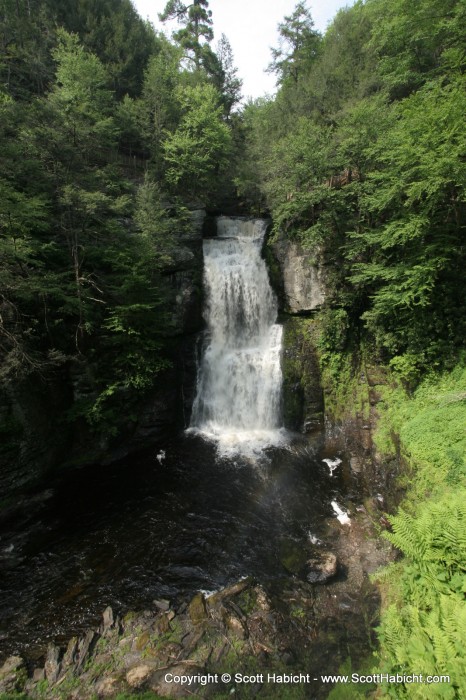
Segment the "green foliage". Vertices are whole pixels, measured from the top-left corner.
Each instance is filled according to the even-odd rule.
[[[222,34],[216,50],[216,55],[218,62],[217,70],[213,74],[213,83],[222,95],[222,100],[225,116],[229,118],[234,107],[239,104],[241,97],[242,80],[237,75],[238,71],[234,64],[233,51],[230,43],[225,34]]]
[[[291,15],[284,18],[284,22],[279,24],[278,29],[280,44],[279,49],[272,49],[272,62],[267,70],[277,74],[279,84],[291,79],[296,84],[304,71],[308,70],[319,51],[321,35],[313,29],[314,24],[309,10],[304,2],[299,2]]]
[[[389,365],[395,374],[402,382],[406,387],[415,386],[420,375],[420,360],[419,356],[408,353],[396,356],[391,359]]]
[[[367,683],[360,685],[348,683],[339,683],[333,687],[328,696],[328,700],[359,700],[365,698],[370,697],[369,693],[376,691],[376,685]],[[351,676],[353,672],[362,675],[372,675],[371,667],[373,663],[371,659],[367,660],[355,669],[352,663],[351,657],[347,657],[349,658],[342,664],[338,670],[339,675]]]
[[[416,480],[411,486],[411,499],[423,501],[427,493],[435,495],[456,484],[466,477],[466,467],[464,459],[466,452],[466,439],[464,433],[464,425],[466,421],[466,371],[460,363],[455,369],[440,376],[434,375],[425,379],[411,398],[401,389],[384,389],[384,408],[381,412],[381,419],[374,439],[379,450],[384,453],[391,453],[394,448],[390,435],[400,435],[402,452],[416,471]]]
[[[219,94],[212,85],[206,85],[179,87],[177,94],[182,114],[179,126],[173,133],[169,134],[163,144],[164,156],[167,165],[166,180],[174,190],[187,192],[194,196],[206,195],[214,190],[219,177],[226,167],[231,149],[231,137],[230,130],[221,118],[221,108],[219,104]]]
[[[466,582],[466,462],[466,438],[464,432],[466,421],[466,371],[461,363],[451,372],[426,378],[410,398],[401,388],[387,392],[376,439],[379,449],[389,449],[389,436],[399,434],[402,453],[411,467],[408,493],[398,513],[390,518],[394,530],[385,536],[404,554],[403,560],[376,575],[386,589],[390,604],[383,612],[379,633],[381,644],[379,672],[398,673],[413,672],[434,675],[451,675],[451,684],[397,686],[397,696],[388,686],[385,690],[391,697],[424,698],[463,698],[466,688],[465,660]]]
[[[208,0],[195,0],[187,5],[181,0],[169,0],[163,12],[158,16],[162,22],[172,19],[176,19],[182,25],[181,29],[174,33],[174,39],[178,42],[185,52],[185,57],[192,61],[197,72],[206,61],[208,62],[211,52],[207,44],[213,39],[212,20],[212,13],[208,8]]]
[[[373,30],[370,42],[379,60],[378,69],[384,82],[393,96],[403,97],[424,83],[427,77],[441,67],[444,60],[458,50],[462,52],[462,58],[464,62],[464,24],[460,28],[460,23],[464,21],[464,4],[455,0],[420,0],[414,4],[406,0],[396,0],[390,3],[383,0],[370,0],[367,9],[372,22]]]
[[[127,423],[135,418],[139,401],[170,363],[170,338],[174,332],[174,292],[166,272],[173,270],[179,249],[179,237],[190,223],[182,200],[192,198],[192,191],[175,178],[178,198],[168,195],[163,143],[177,133],[191,134],[197,160],[189,172],[193,181],[198,180],[196,167],[202,168],[200,180],[205,195],[218,161],[225,162],[220,141],[229,142],[229,130],[222,122],[216,90],[207,84],[181,87],[180,51],[163,38],[158,39],[136,16],[129,0],[65,3],[47,2],[35,18],[23,11],[28,3],[4,1],[1,15],[3,38],[11,48],[14,37],[21,37],[24,51],[5,68],[8,74],[0,103],[0,343],[2,382],[12,382],[29,374],[39,374],[45,379],[58,366],[80,377],[77,397],[67,416],[72,421],[83,417],[98,431],[114,434],[122,423],[121,405],[127,407]],[[29,55],[38,47],[42,18],[51,31],[44,71],[48,85],[31,85]],[[133,38],[139,36],[141,45],[130,49],[123,37],[119,48],[113,43],[126,29]],[[125,85],[131,95],[117,102]],[[66,27],[57,29],[52,18],[58,18]],[[198,96],[191,107],[190,95]]]
[[[150,24],[138,16],[131,0],[76,0],[72,2],[64,2],[60,0],[46,0],[46,4],[50,6],[50,13],[58,26],[64,26],[69,31],[77,34],[85,48],[90,52],[96,54],[106,67],[109,78],[109,84],[119,100],[126,94],[132,97],[140,96],[144,71],[151,56],[160,50],[159,38],[155,34]]]
[[[140,133],[136,132],[136,144],[138,139],[150,148],[152,171],[160,178],[163,174],[163,163],[162,144],[166,134],[175,130],[180,118],[180,105],[175,93],[180,81],[180,72],[179,65],[181,52],[166,41],[159,54],[151,59],[145,73],[144,80],[143,92],[141,101],[132,107],[135,119],[130,118],[129,123],[134,130],[135,126],[140,128]]]
[[[138,16],[130,0],[109,0],[64,2],[59,0],[0,0],[0,82],[16,99],[27,100],[33,95],[43,95],[53,82],[53,64],[51,53],[57,42],[57,28],[64,27],[70,32],[77,34],[87,50],[96,54],[107,67],[110,82],[118,97],[123,97],[126,93],[135,96],[140,93],[144,69],[150,56],[158,50],[158,41],[150,25]]]
[[[454,364],[464,340],[465,326],[464,245],[466,172],[464,158],[466,146],[463,124],[466,109],[464,33],[460,26],[464,16],[464,2],[427,0],[412,4],[405,0],[371,0],[340,11],[316,49],[300,47],[311,28],[306,8],[301,2],[280,27],[291,48],[274,50],[278,70],[293,69],[296,52],[306,60],[299,66],[299,78],[284,78],[276,98],[248,106],[245,113],[245,166],[241,166],[236,180],[240,194],[271,209],[275,234],[298,240],[324,264],[327,276],[327,305],[347,310],[351,337],[364,337],[381,360],[391,364],[408,387],[413,387],[428,367]]]

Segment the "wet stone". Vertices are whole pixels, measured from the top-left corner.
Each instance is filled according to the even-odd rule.
[[[103,613],[102,634],[104,635],[113,628],[115,622],[112,607],[108,606]]]
[[[285,539],[280,542],[280,560],[284,568],[291,574],[297,574],[302,570],[306,563],[309,555],[309,551],[306,551],[300,543],[290,539]]]
[[[93,646],[97,640],[98,636],[93,630],[89,630],[86,634],[80,641],[78,647],[78,651],[77,666],[78,668],[84,665],[85,662],[92,652]]]
[[[235,637],[243,640],[247,638],[247,632],[242,622],[235,616],[231,614],[226,614],[224,618],[224,623],[227,631]]]
[[[45,672],[43,668],[36,668],[34,670],[32,679],[34,683],[37,683],[44,680],[45,678]]]
[[[138,637],[135,641],[135,647],[137,651],[141,651],[145,649],[149,643],[150,641],[150,635],[149,631],[146,631]]]
[[[361,472],[363,467],[361,460],[357,457],[353,455],[350,459],[350,467],[352,472],[357,474]]]
[[[307,561],[303,572],[306,580],[310,583],[325,583],[336,575],[338,566],[337,558],[336,555],[331,552],[322,552],[315,555]]]
[[[67,648],[62,661],[62,665],[64,668],[75,664],[78,647],[79,641],[77,637],[70,638]]]
[[[155,633],[158,635],[163,635],[171,631],[168,615],[164,614],[157,618],[157,620],[154,626]]]

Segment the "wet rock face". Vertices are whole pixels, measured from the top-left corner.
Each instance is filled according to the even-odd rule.
[[[325,290],[322,267],[316,263],[313,256],[302,248],[300,244],[283,239],[279,239],[272,246],[273,250],[278,261],[282,272],[284,293],[287,310],[294,314],[299,314],[314,311],[321,307],[325,299]]]
[[[171,318],[171,333],[173,337],[173,369],[158,377],[151,396],[143,403],[136,421],[123,416],[116,426],[120,437],[115,442],[103,435],[97,436],[89,431],[84,421],[72,425],[62,418],[78,400],[95,400],[97,393],[91,365],[86,361],[77,361],[56,370],[45,378],[33,375],[24,380],[0,387],[0,423],[2,427],[2,438],[0,446],[0,491],[4,499],[23,490],[65,461],[91,464],[116,461],[129,453],[158,440],[180,423],[179,414],[180,393],[189,398],[196,378],[192,370],[181,390],[182,377],[189,362],[183,354],[183,346],[188,345],[193,356],[191,336],[202,329],[202,285],[203,263],[202,244],[206,214],[198,202],[190,212],[190,220],[180,233],[171,264],[166,266],[165,275],[172,292],[168,311]]]
[[[178,244],[172,255],[172,261],[167,271],[170,283],[174,293],[174,301],[171,310],[173,333],[178,334],[193,333],[199,331],[203,326],[202,313],[202,286],[203,264],[202,243],[206,213],[204,209],[195,209],[190,211],[190,225],[180,233]]]
[[[297,430],[304,433],[309,433],[322,424],[324,405],[318,354],[316,345],[319,332],[319,323],[312,318],[289,317],[283,322],[284,332],[284,344],[282,360],[283,380],[283,415],[285,427],[292,430]]]
[[[0,493],[5,501],[14,493],[16,501],[17,494],[39,479],[66,456],[71,435],[69,427],[63,419],[63,415],[73,398],[66,371],[61,369],[49,373],[46,380],[38,375],[34,375],[0,386],[0,424],[1,428],[0,451]]]

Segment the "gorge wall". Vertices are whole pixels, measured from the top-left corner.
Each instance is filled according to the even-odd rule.
[[[72,360],[52,372],[31,374],[23,380],[0,384],[0,424],[2,428],[0,448],[0,485],[3,507],[8,507],[16,493],[21,493],[59,465],[74,465],[111,462],[157,441],[178,426],[187,424],[192,403],[196,373],[194,350],[197,334],[203,325],[202,312],[202,282],[203,266],[202,247],[203,229],[206,213],[203,208],[192,208],[190,212],[191,224],[179,235],[174,252],[164,271],[171,293],[168,312],[170,320],[167,344],[170,366],[156,376],[153,387],[145,393],[136,410],[123,410],[116,416],[110,430],[95,430],[81,417],[73,417],[73,410],[78,400],[94,400],[97,395],[95,372],[92,362],[83,357]],[[122,406],[132,396],[120,396]]]
[[[199,207],[190,210],[191,224],[178,238],[176,248],[164,272],[173,292],[170,307],[169,351],[171,366],[157,375],[152,388],[137,403],[137,410],[123,410],[116,416],[111,431],[93,430],[83,418],[71,419],[73,407],[80,398],[92,399],[95,394],[92,364],[84,360],[70,362],[48,376],[31,376],[15,385],[0,387],[0,400],[3,436],[0,452],[0,478],[4,503],[58,466],[109,463],[163,439],[168,434],[189,424],[196,386],[196,347],[204,322],[202,316],[203,237],[214,235],[215,217]],[[372,452],[371,423],[378,397],[375,373],[361,372],[358,386],[343,398],[347,409],[343,417],[336,406],[342,397],[335,399],[335,388],[321,370],[320,343],[322,328],[318,313],[328,295],[326,287],[327,270],[316,254],[281,236],[266,241],[263,250],[272,283],[279,301],[279,319],[283,326],[283,422],[287,429],[308,434],[323,425],[325,415],[344,432],[346,427],[349,441],[353,442],[353,467],[359,471],[369,461]],[[122,404],[130,397],[121,396]]]
[[[280,314],[284,329],[283,338],[283,418],[286,429],[309,434],[325,425],[325,440],[330,445],[341,445],[349,453],[351,470],[365,481],[378,484],[381,492],[387,494],[387,499],[395,502],[399,496],[393,492],[393,478],[399,467],[397,459],[388,465],[376,452],[373,440],[378,418],[378,405],[387,379],[382,369],[351,353],[342,356],[342,364],[336,374],[325,363],[324,354],[322,311],[325,303],[330,309],[332,267],[324,263],[319,250],[309,250],[279,234],[269,240],[264,252],[276,293],[280,301]]]

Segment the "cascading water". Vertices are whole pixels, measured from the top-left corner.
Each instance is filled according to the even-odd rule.
[[[236,453],[255,455],[266,446],[281,443],[284,435],[280,428],[280,405],[282,376],[280,363],[282,327],[275,323],[277,312],[276,299],[269,282],[267,271],[261,252],[266,226],[264,219],[246,220],[238,218],[218,217],[217,222],[217,238],[204,240],[204,276],[206,295],[205,317],[208,326],[203,355],[198,372],[197,394],[193,406],[190,429],[216,440],[222,453]]]

